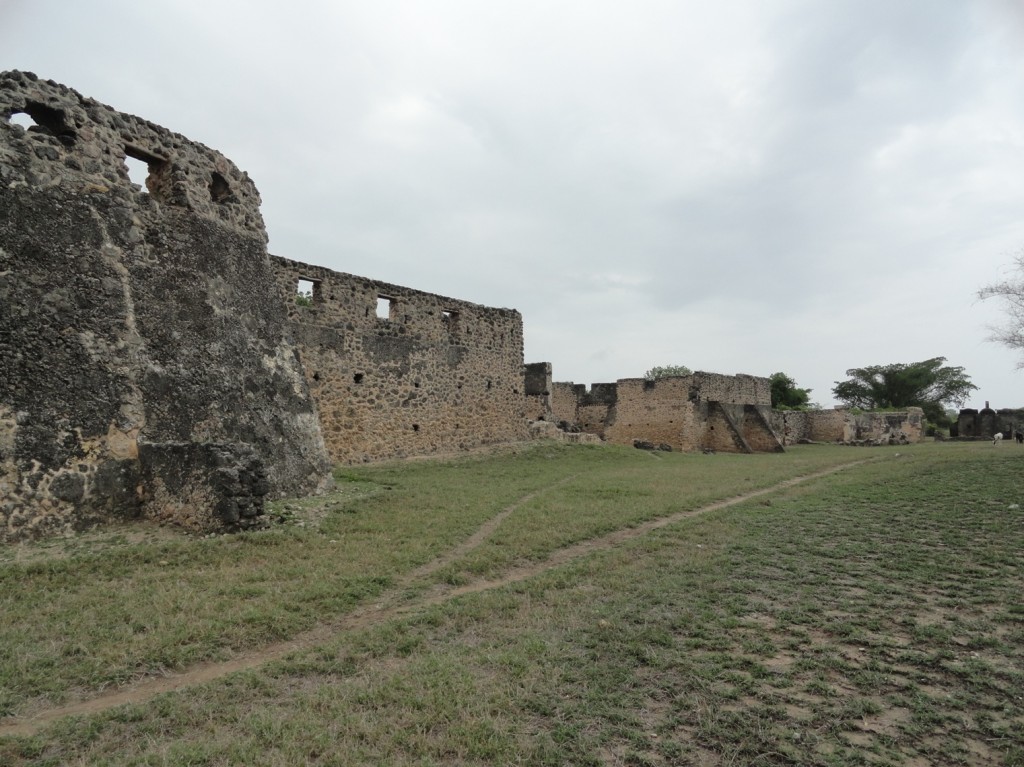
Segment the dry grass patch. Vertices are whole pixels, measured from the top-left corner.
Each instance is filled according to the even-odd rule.
[[[987,445],[930,445],[898,452],[810,448],[774,457],[667,456],[659,462],[627,451],[550,449],[459,464],[417,464],[373,469],[358,475],[392,490],[373,496],[374,512],[398,529],[372,528],[393,547],[387,567],[360,558],[361,566],[394,581],[452,550],[495,514],[539,487],[574,478],[511,513],[483,545],[402,592],[412,607],[425,588],[502,573],[521,562],[538,562],[558,547],[594,538],[618,526],[629,526],[840,461],[871,456],[869,464],[761,499],[678,522],[507,586],[470,594],[351,630],[264,667],[138,705],[56,723],[34,737],[0,739],[0,759],[15,764],[292,764],[785,765],[925,764],[1010,765],[1024,763],[1024,612],[1018,600],[1024,584],[1024,521],[1018,484],[1024,452],[986,450]],[[324,531],[286,530],[306,547],[295,576],[321,577],[328,550],[313,535],[338,535],[343,514],[324,517]],[[418,529],[427,540],[416,540],[402,516],[434,505],[450,514],[450,530]],[[271,547],[250,549],[262,568],[283,571]]]

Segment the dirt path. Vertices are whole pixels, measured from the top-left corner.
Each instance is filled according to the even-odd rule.
[[[534,491],[522,497],[487,521],[465,541],[444,555],[414,570],[402,579],[399,586],[406,586],[416,580],[431,574],[477,548],[500,526],[503,521],[517,509],[540,495],[570,482],[577,475],[572,475],[552,484]]]
[[[160,694],[211,681],[235,672],[254,668],[328,641],[339,633],[375,625],[466,594],[477,593],[522,581],[597,551],[606,550],[687,518],[729,507],[866,463],[868,459],[844,464],[691,510],[680,512],[557,550],[543,561],[512,569],[499,579],[483,580],[457,587],[441,587],[429,594],[403,603],[403,592],[410,586],[479,546],[515,510],[539,495],[569,482],[572,476],[525,495],[490,519],[464,542],[441,557],[407,574],[374,603],[357,608],[343,618],[324,624],[284,642],[275,643],[260,650],[244,653],[228,661],[199,664],[181,672],[158,678],[148,678],[87,700],[40,711],[29,717],[0,722],[0,736],[31,736],[58,719],[67,716],[97,713],[122,705],[144,703]]]

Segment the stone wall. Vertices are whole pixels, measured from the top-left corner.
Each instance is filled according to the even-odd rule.
[[[531,363],[524,365],[524,389],[526,397],[525,414],[528,421],[550,420],[553,412],[552,395],[552,364],[547,362]]]
[[[691,384],[690,377],[671,377],[653,381],[635,378],[618,380],[616,401],[603,430],[603,436],[609,441],[616,444],[632,444],[635,439],[659,445],[666,444],[677,450],[694,450],[702,447],[703,430],[697,427],[699,415],[694,402],[689,399]]]
[[[249,178],[219,153],[142,119],[113,110],[66,87],[24,72],[0,73],[0,541],[74,529],[111,516],[171,516],[175,502],[156,486],[170,487],[181,477],[161,480],[176,456],[189,454],[191,498],[207,494],[212,505],[246,494],[246,519],[258,516],[261,492],[294,494],[312,491],[325,482],[329,466],[312,398],[285,330],[286,316],[271,268],[257,190]],[[149,166],[145,189],[130,182],[125,158],[135,158]],[[256,477],[245,490],[227,488],[230,473]],[[26,114],[35,124],[26,129],[9,118]]]
[[[742,374],[733,376],[698,371],[688,376],[671,377],[650,381],[643,379],[621,379],[613,384],[594,384],[588,392],[584,386],[571,383],[553,383],[550,419],[570,424],[613,443],[628,444],[640,441],[684,451],[713,450],[748,452],[776,451],[781,449],[781,443],[773,430],[770,418],[770,381],[766,378]]]
[[[697,371],[689,377],[691,391],[689,397],[699,401],[715,401],[730,404],[747,404],[771,406],[770,379],[746,374],[727,375]]]
[[[775,431],[781,435],[785,444],[793,444],[803,440],[816,442],[859,443],[920,442],[924,437],[924,418],[922,409],[913,407],[901,412],[873,412],[853,413],[846,409],[799,411],[772,411],[771,417]]]
[[[773,421],[776,431],[780,434],[785,445],[794,444],[802,440],[824,442],[843,442],[848,430],[849,413],[845,410],[832,409],[828,410],[794,411],[773,411]]]
[[[567,382],[553,382],[551,390],[551,419],[558,423],[575,424],[578,419],[578,410],[580,402],[586,394],[586,385]]]
[[[316,401],[328,450],[333,461],[347,463],[460,450],[481,445],[526,438],[522,317],[516,310],[492,308],[318,267],[283,258],[272,257],[279,304],[288,311],[288,326],[297,346],[308,385]],[[309,300],[296,303],[299,286],[311,293]]]

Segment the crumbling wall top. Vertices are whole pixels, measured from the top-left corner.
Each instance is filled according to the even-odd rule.
[[[178,208],[250,233],[267,241],[258,192],[250,178],[219,152],[136,116],[119,112],[62,84],[40,78],[30,72],[8,71],[0,73],[0,182],[12,188],[19,186],[42,188],[65,185],[80,193],[102,193],[122,195],[135,208],[144,209],[155,215]],[[126,163],[130,157],[149,167],[145,188],[132,183]],[[10,119],[19,114],[27,115],[28,128]]]

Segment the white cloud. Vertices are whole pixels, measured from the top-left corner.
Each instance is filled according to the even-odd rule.
[[[942,356],[966,367],[994,405],[1023,405],[1013,354],[983,341],[998,307],[975,303],[973,295],[1024,244],[1022,148],[1024,144],[1024,12],[1012,0],[836,0],[737,0],[728,3],[494,0],[269,3],[101,0],[87,4],[40,0],[0,4],[0,68],[28,69],[219,149],[252,175],[261,192],[274,253],[469,300],[521,309],[525,319],[527,359],[553,361],[556,378],[590,382],[639,375],[652,365],[677,363],[724,372],[787,372],[823,402],[848,367]]]

